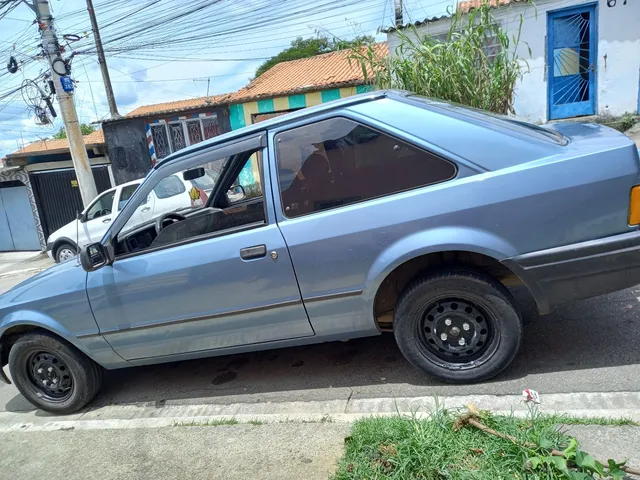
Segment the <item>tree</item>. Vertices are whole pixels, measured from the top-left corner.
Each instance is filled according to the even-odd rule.
[[[82,123],[80,127],[81,129],[82,135],[87,135],[96,131],[96,127],[95,127],[91,125]],[[66,130],[65,132],[64,127],[61,127],[58,132],[52,135],[53,140],[54,139],[66,139],[67,137]]]
[[[325,36],[320,36],[313,38],[304,39],[300,36],[291,42],[291,46],[281,52],[275,56],[264,62],[257,68],[255,76],[256,78],[277,64],[282,62],[311,57],[317,55],[334,51],[352,48],[358,46],[372,44],[376,40],[371,36],[364,35],[356,37],[352,40],[341,40],[336,38],[330,39]]]

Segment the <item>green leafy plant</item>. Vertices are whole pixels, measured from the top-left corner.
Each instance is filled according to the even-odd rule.
[[[82,124],[80,126],[82,134],[83,135],[87,135],[96,131],[96,127],[88,124]],[[67,138],[67,135],[65,130],[62,126],[56,133],[52,135],[53,140],[54,139],[63,139]]]
[[[539,446],[532,455],[528,456],[528,464],[532,470],[547,473],[556,478],[572,480],[582,480],[596,478],[605,478],[620,479],[625,478],[626,474],[621,468],[626,462],[619,463],[609,458],[607,466],[596,460],[589,454],[579,449],[579,445],[576,439],[572,438],[568,446],[561,452],[551,449],[552,443],[545,439],[540,439]]]
[[[465,15],[458,13],[452,16],[450,26],[445,38],[437,38],[422,33],[415,27],[397,31],[400,43],[391,56],[380,58],[372,47],[354,49],[351,58],[359,63],[368,82],[375,84],[379,88],[397,88],[411,91],[418,94],[471,106],[502,114],[514,113],[513,105],[516,82],[528,69],[528,63],[517,56],[523,18],[521,14],[517,30],[511,35],[504,30],[491,14],[491,8],[487,2]]]

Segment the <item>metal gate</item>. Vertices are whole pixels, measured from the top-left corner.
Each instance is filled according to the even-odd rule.
[[[595,114],[595,101],[597,68],[596,39],[597,3],[584,6],[576,7],[548,13],[548,49],[547,56],[549,68],[548,85],[549,119],[556,119]]]
[[[40,250],[40,243],[36,229],[33,213],[27,192],[26,187],[19,182],[15,181],[9,182],[0,182],[0,251],[31,250]]]
[[[30,179],[36,201],[45,238],[58,229],[75,219],[78,213],[84,209],[80,192],[77,183],[77,178],[73,169],[62,169],[50,171],[34,172],[30,173]],[[107,166],[94,166],[92,170],[98,192],[100,193],[112,187]]]

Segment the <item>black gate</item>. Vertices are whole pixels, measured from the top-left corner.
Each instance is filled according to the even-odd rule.
[[[33,172],[29,174],[45,238],[58,229],[76,218],[77,213],[84,209],[80,192],[77,183],[76,175],[74,169],[60,169],[60,170]],[[93,166],[92,170],[98,192],[100,193],[112,187],[107,166]]]

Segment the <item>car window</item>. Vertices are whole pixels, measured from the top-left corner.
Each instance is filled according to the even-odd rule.
[[[444,181],[453,178],[456,173],[456,166],[443,158],[369,127],[345,118],[334,118],[283,132],[276,136],[279,185],[284,212],[287,217],[295,217],[387,195]]]
[[[176,175],[172,175],[160,181],[156,187],[153,190],[156,195],[158,199],[166,199],[180,194],[186,192],[186,188],[183,182]]]
[[[86,218],[89,220],[95,219],[112,213],[113,203],[115,194],[115,190],[111,190],[98,197],[96,200],[87,211]]]
[[[123,187],[121,193],[120,198],[118,204],[118,210],[121,211],[132,196],[139,186],[139,184],[133,184],[135,185],[130,185]]]
[[[184,195],[174,195],[168,200],[156,201],[151,218],[132,215],[121,230],[118,239],[117,254],[140,252],[151,248],[162,247],[194,238],[227,231],[237,231],[237,228],[247,225],[255,226],[266,222],[264,200],[262,196],[262,180],[260,158],[254,151],[245,151],[229,158],[234,167],[240,164],[244,165],[237,176],[228,183],[229,187],[224,200],[218,205],[210,205],[209,197],[219,179],[223,177],[222,172],[208,175],[206,171],[214,171],[215,161],[209,161],[204,164],[191,166],[188,170],[204,168],[205,176],[187,181],[181,179],[183,172],[172,174],[158,181],[153,191],[157,194],[158,190],[166,191],[166,186],[175,183],[174,179],[192,186]],[[169,219],[161,223],[162,227],[158,233],[155,227],[158,217],[177,213],[179,221],[174,222]],[[223,164],[227,169],[225,157]]]

